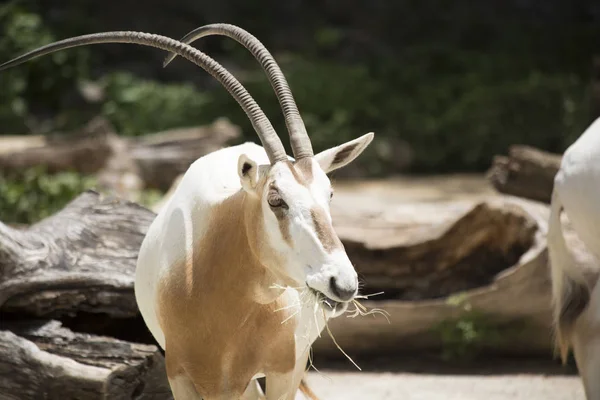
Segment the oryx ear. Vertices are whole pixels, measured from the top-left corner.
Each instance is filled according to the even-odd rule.
[[[240,180],[242,186],[245,191],[250,193],[254,193],[258,179],[258,167],[255,161],[252,160],[246,155],[242,153],[238,159],[238,172]]]
[[[375,133],[371,132],[358,138],[341,145],[326,150],[314,156],[314,158],[319,164],[325,173],[327,173],[346,165],[352,161],[366,149],[373,139]]]

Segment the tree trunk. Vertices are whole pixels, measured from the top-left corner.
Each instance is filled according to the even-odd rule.
[[[433,349],[527,355],[551,354],[550,320],[550,296],[544,235],[546,207],[514,199],[501,198],[480,203],[456,202],[409,205],[371,215],[360,213],[334,216],[337,231],[343,236],[347,252],[365,283],[364,294],[385,292],[362,302],[366,307],[381,309],[389,313],[389,323],[383,316],[347,318],[336,318],[330,322],[331,330],[340,346],[358,361],[361,355],[427,351]],[[315,354],[338,355],[339,351],[326,336],[314,343]],[[472,329],[475,336],[471,339],[460,329]]]
[[[493,161],[492,166],[486,175],[498,192],[521,197],[550,204],[551,195],[555,176],[560,166],[562,156],[546,152],[527,146],[516,145],[509,148],[509,156],[496,156]]]
[[[20,321],[16,322],[3,323],[0,332],[0,399],[30,400],[43,399],[120,400],[130,399],[143,400],[158,399],[163,400],[172,399],[171,394],[164,370],[164,358],[155,346],[130,343],[112,338],[72,332],[64,327],[57,321]]]

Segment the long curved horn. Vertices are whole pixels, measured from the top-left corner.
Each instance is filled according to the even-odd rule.
[[[210,24],[197,28],[186,35],[179,41],[189,44],[200,38],[211,35],[223,35],[231,38],[246,47],[259,62],[267,74],[269,80],[274,89],[284,114],[294,156],[297,159],[314,156],[311,142],[288,84],[281,70],[272,55],[260,41],[250,33],[239,27],[229,24]],[[166,59],[163,66],[167,66],[177,55],[171,53]]]
[[[217,62],[202,52],[186,44],[164,36],[140,32],[122,31],[106,32],[79,36],[55,42],[31,51],[0,65],[0,71],[21,64],[34,58],[65,49],[84,45],[108,43],[130,43],[149,46],[176,53],[201,67],[219,81],[237,101],[249,118],[261,141],[272,164],[287,159],[284,146],[267,117],[247,91],[236,78]]]

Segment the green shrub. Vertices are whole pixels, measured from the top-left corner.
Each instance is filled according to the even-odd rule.
[[[87,75],[88,53],[85,47],[51,54],[0,73],[0,121],[1,133],[26,133],[33,129],[37,134],[51,129],[77,126],[82,120],[77,118],[78,113],[76,109],[71,112],[69,107],[65,107],[65,92],[74,90],[78,80]],[[19,0],[0,5],[0,60],[8,60],[21,54],[57,39],[42,22],[42,18],[28,7],[24,7]],[[52,115],[49,125],[35,117],[39,114]]]
[[[588,69],[585,63],[595,42],[591,25],[571,26],[566,34],[540,25],[540,31],[494,22],[494,26],[484,26],[465,4],[456,3],[451,7],[457,19],[436,33],[420,28],[425,13],[430,13],[416,4],[395,5],[416,11],[406,21],[416,32],[400,47],[391,38],[374,28],[373,36],[389,37],[374,47],[348,56],[359,48],[349,29],[329,26],[326,20],[316,19],[293,52],[275,54],[291,86],[316,150],[336,145],[370,131],[376,132],[376,142],[355,163],[363,170],[375,175],[398,172],[394,151],[380,151],[402,140],[413,148],[413,172],[481,171],[489,167],[493,154],[505,153],[510,144],[519,143],[534,145],[550,151],[560,152],[591,123],[588,107],[590,95]],[[134,135],[176,127],[204,124],[224,115],[243,128],[243,140],[258,141],[250,122],[225,89],[218,85],[206,85],[207,89],[199,90],[191,84],[174,84],[141,79],[125,72],[112,72],[101,79],[107,95],[99,111],[111,120],[121,134]],[[74,90],[78,81],[87,77],[88,48],[81,48],[56,53],[4,72],[0,76],[0,126],[3,132],[29,131],[36,115],[54,116],[48,128],[74,126],[85,120],[84,104],[66,104],[66,93]],[[19,1],[0,6],[0,57],[6,59],[55,39],[34,8],[21,6]],[[243,47],[224,39],[221,52],[244,73],[237,76],[267,114],[288,146],[286,130],[278,103],[262,70]],[[82,8],[72,7],[74,14],[61,23],[55,19],[53,26],[62,37],[80,34],[86,23]],[[256,30],[268,44],[271,27]],[[573,48],[569,34],[579,37],[581,46]],[[560,56],[562,50],[569,51],[569,57]],[[553,43],[550,47],[540,47],[539,43]],[[36,124],[38,133],[45,126]],[[246,12],[256,12],[251,5]],[[481,30],[481,40],[474,40]]]
[[[62,172],[48,175],[43,167],[35,167],[22,172],[5,175],[0,175],[0,221],[6,223],[31,224],[51,215],[61,209],[83,191],[92,188],[95,183],[95,179],[87,176],[82,176],[74,172]]]
[[[468,170],[483,170],[489,167],[493,155],[506,152],[509,144],[524,143],[560,153],[589,123],[589,92],[587,80],[570,73],[552,73],[535,70],[507,71],[501,77],[494,73],[494,65],[506,61],[502,55],[444,54],[446,64],[453,64],[446,73],[427,70],[427,60],[431,53],[423,50],[415,55],[410,66],[390,65],[380,68],[319,60],[305,60],[288,57],[280,63],[290,84],[316,151],[334,146],[370,131],[375,131],[377,143],[391,143],[400,140],[408,143],[414,151],[413,172],[440,172]],[[271,120],[287,144],[287,135],[281,110],[268,82],[257,65],[251,64],[252,72],[243,83]],[[225,91],[219,88],[210,92],[211,99],[204,108],[204,114],[213,117],[228,109],[228,117],[244,128],[245,140],[256,140],[256,136],[245,116]],[[377,153],[373,145],[356,162],[361,164],[363,169],[378,174],[390,173],[388,164],[392,161]]]
[[[469,311],[459,318],[455,320],[445,320],[439,323],[435,328],[439,335],[442,343],[442,358],[446,360],[471,360],[479,355],[482,346],[493,346],[498,343],[503,339],[503,335],[501,327],[495,324],[491,323],[485,315],[473,311]]]
[[[166,84],[137,78],[130,73],[115,73],[105,76],[102,81],[106,95],[106,100],[103,105],[102,112],[114,125],[119,133],[126,135],[140,135],[172,128],[195,125],[211,122],[203,112],[206,104],[211,98],[200,92],[192,84]]]
[[[447,304],[461,310],[461,314],[456,318],[446,319],[441,321],[433,328],[433,332],[437,334],[442,344],[441,357],[446,360],[472,360],[480,355],[481,350],[486,347],[490,348],[505,343],[509,343],[513,340],[517,340],[519,336],[526,328],[526,323],[522,320],[515,320],[511,322],[497,322],[484,313],[473,308],[468,301],[465,293],[461,292],[448,297]]]

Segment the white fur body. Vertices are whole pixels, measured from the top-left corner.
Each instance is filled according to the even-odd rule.
[[[258,387],[255,378],[265,375],[267,383],[266,400],[293,399],[304,373],[312,344],[321,333],[328,319],[341,315],[359,290],[357,274],[333,228],[329,207],[332,194],[330,181],[326,174],[351,162],[369,145],[375,135],[368,133],[358,138],[299,161],[290,158],[271,165],[265,149],[251,142],[222,149],[201,157],[190,166],[151,224],[139,252],[136,272],[135,289],[136,300],[146,325],[165,352],[169,381],[176,399],[220,399],[224,396],[238,396],[241,392],[244,400],[257,399]],[[212,343],[212,347],[194,342],[199,334]],[[229,328],[241,324],[246,339],[237,339],[241,333]],[[243,362],[231,363],[234,357],[242,357]],[[239,316],[234,313],[252,311]],[[210,289],[214,284],[219,292]]]
[[[600,258],[600,212],[598,212],[600,205],[600,119],[598,119],[565,151],[560,169],[555,178],[555,188],[567,213],[569,219],[578,235],[588,248],[595,256]]]
[[[577,304],[577,291],[579,286],[589,292],[589,302],[578,316],[564,341],[573,345],[575,356],[584,385],[588,399],[600,399],[600,285],[596,284],[597,275],[586,276],[573,257],[569,252],[560,227],[560,211],[562,207],[577,235],[593,255],[600,259],[600,117],[565,151],[560,169],[555,178],[548,237],[548,245],[551,258],[551,272],[553,292],[557,316],[559,336],[561,327],[559,314],[561,307]]]
[[[192,164],[173,193],[150,226],[141,247],[136,271],[135,288],[135,296],[145,323],[160,346],[165,349],[165,336],[160,326],[157,311],[157,291],[159,282],[163,276],[169,274],[169,268],[181,260],[177,258],[190,254],[190,247],[204,236],[206,231],[208,218],[215,206],[242,188],[237,170],[238,157],[244,154],[259,164],[270,164],[265,151],[262,147],[252,143],[245,143],[240,145],[225,148],[201,157]],[[314,302],[305,302],[300,299],[301,293],[292,288],[288,288],[283,295],[287,298],[287,305],[294,309],[302,304],[302,311],[295,316],[298,322],[296,333],[296,353],[300,359],[325,327],[325,317],[322,312],[314,313]],[[261,372],[256,377],[264,376]]]

